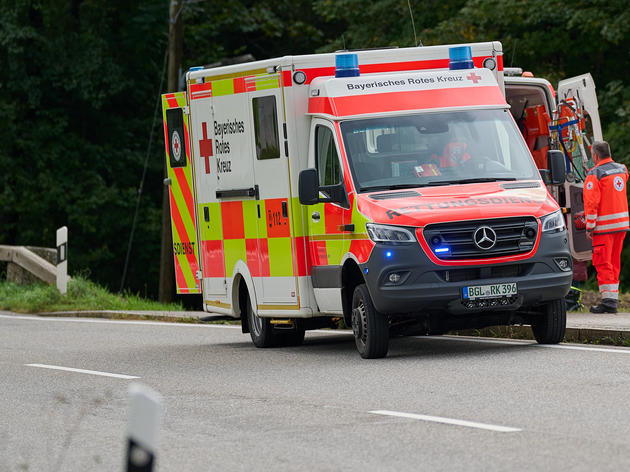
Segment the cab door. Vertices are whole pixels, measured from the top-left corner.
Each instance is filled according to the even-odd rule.
[[[345,236],[345,225],[350,223],[350,211],[341,204],[337,203],[319,203],[308,207],[308,225],[310,258],[312,262],[311,275],[316,301],[321,312],[330,313],[342,313],[341,278],[341,267],[342,259],[350,245]],[[309,149],[309,167],[314,167],[318,170],[319,186],[337,185],[344,182],[343,169],[340,159],[339,144],[335,130],[331,122],[316,118],[312,120]]]
[[[167,180],[170,208],[176,288],[178,294],[201,293],[201,274],[199,262],[199,252],[197,234],[197,224],[195,204],[194,174],[191,150],[189,143],[190,139],[188,117],[185,111],[187,107],[185,92],[167,94],[162,96],[163,118],[165,132]]]

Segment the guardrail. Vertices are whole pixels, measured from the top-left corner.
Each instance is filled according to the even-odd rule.
[[[4,261],[16,264],[39,279],[49,284],[56,284],[57,272],[56,266],[51,263],[24,246],[16,246],[0,245],[0,261]]]

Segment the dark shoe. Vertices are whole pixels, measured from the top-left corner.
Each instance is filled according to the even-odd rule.
[[[602,299],[602,303],[595,305],[590,308],[590,312],[598,314],[605,313],[617,313],[617,300],[611,299]]]

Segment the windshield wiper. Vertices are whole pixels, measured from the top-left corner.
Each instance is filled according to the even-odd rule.
[[[445,181],[438,181],[434,182],[414,183],[400,184],[396,184],[375,186],[361,187],[361,192],[369,192],[381,190],[391,190],[406,189],[423,187],[432,186],[449,185],[453,182]]]
[[[477,183],[489,182],[506,181],[515,181],[518,179],[514,177],[497,177],[493,178],[489,177],[482,178],[471,178],[467,179],[455,180],[450,183],[454,184],[458,184]]]

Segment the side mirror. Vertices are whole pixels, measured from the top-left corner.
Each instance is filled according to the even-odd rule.
[[[311,168],[301,171],[299,175],[298,186],[299,200],[302,205],[311,205],[319,203],[338,203],[349,209],[349,202],[345,187],[343,182],[335,185],[323,186],[319,187],[319,178],[317,169]]]
[[[565,157],[563,152],[558,150],[549,150],[547,153],[547,161],[548,167],[550,174],[550,180],[552,185],[560,185],[564,183],[566,179],[566,170]]]
[[[300,203],[304,205],[312,205],[319,202],[319,181],[317,168],[310,168],[301,171],[299,175],[298,187],[299,199]]]

